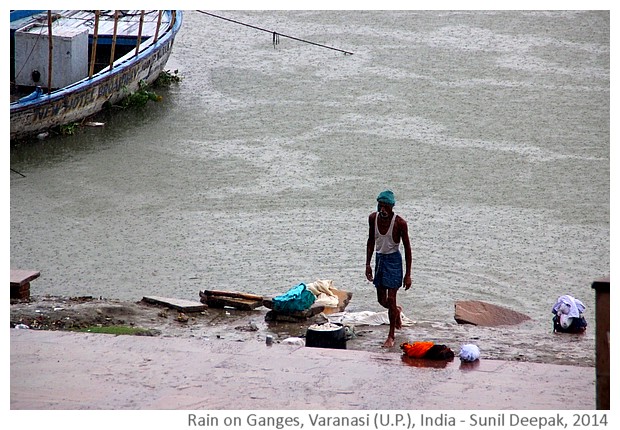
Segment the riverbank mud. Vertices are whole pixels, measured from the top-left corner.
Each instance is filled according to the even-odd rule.
[[[10,308],[10,327],[34,330],[91,331],[110,326],[122,326],[140,329],[138,334],[159,337],[193,337],[213,341],[226,341],[245,342],[258,340],[264,342],[267,336],[271,336],[274,343],[298,343],[304,341],[307,328],[314,323],[324,321],[323,315],[296,322],[266,321],[265,316],[269,310],[261,307],[251,311],[242,311],[230,308],[209,308],[200,312],[185,313],[159,305],[149,304],[142,300],[130,301],[91,297],[34,296],[28,301],[12,301]],[[458,353],[461,343],[475,343],[479,345],[484,359],[495,359],[594,367],[594,354],[583,350],[583,338],[578,335],[563,335],[550,332],[548,342],[556,346],[548,350],[534,350],[515,340],[519,336],[511,336],[511,331],[518,335],[519,327],[496,327],[490,328],[425,321],[415,321],[397,332],[396,345],[392,348],[381,348],[388,330],[388,325],[355,325],[348,330],[347,349],[375,352],[400,352],[399,345],[404,342],[424,340],[445,344]]]

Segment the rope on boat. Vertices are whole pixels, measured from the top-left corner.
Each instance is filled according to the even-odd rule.
[[[278,43],[279,45],[279,38],[280,36],[306,43],[325,48],[342,52],[346,55],[353,55],[353,53],[351,52],[321,44],[287,35],[255,26],[228,18],[213,14],[202,10],[198,10],[197,12],[210,16],[234,23],[242,25],[258,30],[270,33],[272,34],[274,49]]]

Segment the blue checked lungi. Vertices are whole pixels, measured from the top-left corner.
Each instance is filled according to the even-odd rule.
[[[402,286],[403,278],[403,270],[402,257],[401,252],[397,251],[389,254],[375,253],[375,274],[373,282],[375,287],[394,288],[399,288]]]

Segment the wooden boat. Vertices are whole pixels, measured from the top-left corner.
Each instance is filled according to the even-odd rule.
[[[33,136],[54,127],[79,121],[100,111],[106,105],[115,103],[139,89],[141,85],[153,83],[164,69],[182,22],[182,11],[97,11],[75,10],[35,11],[11,11],[11,79],[10,134],[11,140]]]

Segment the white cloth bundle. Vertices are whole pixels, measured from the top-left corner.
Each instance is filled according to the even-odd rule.
[[[326,316],[330,322],[335,322],[351,326],[361,326],[365,325],[369,326],[386,325],[390,325],[388,311],[375,312],[369,311],[335,313]],[[404,315],[401,310],[401,318],[402,326],[411,326],[415,324],[415,322]]]
[[[319,280],[305,285],[315,296],[319,296],[322,292],[323,293],[329,296],[334,296],[334,293],[330,290],[334,288],[332,280]]]
[[[561,315],[563,314],[569,317],[574,318],[579,318],[581,313],[585,312],[585,307],[581,301],[569,295],[561,295],[557,300],[555,304],[552,309],[552,313]]]
[[[480,358],[480,351],[477,345],[471,344],[465,344],[467,345],[462,345],[459,354],[460,359],[463,361],[472,362]]]
[[[339,303],[339,300],[337,296],[333,295],[328,295],[324,293],[320,293],[317,297],[314,304],[318,304],[323,305],[329,307],[337,307]]]

